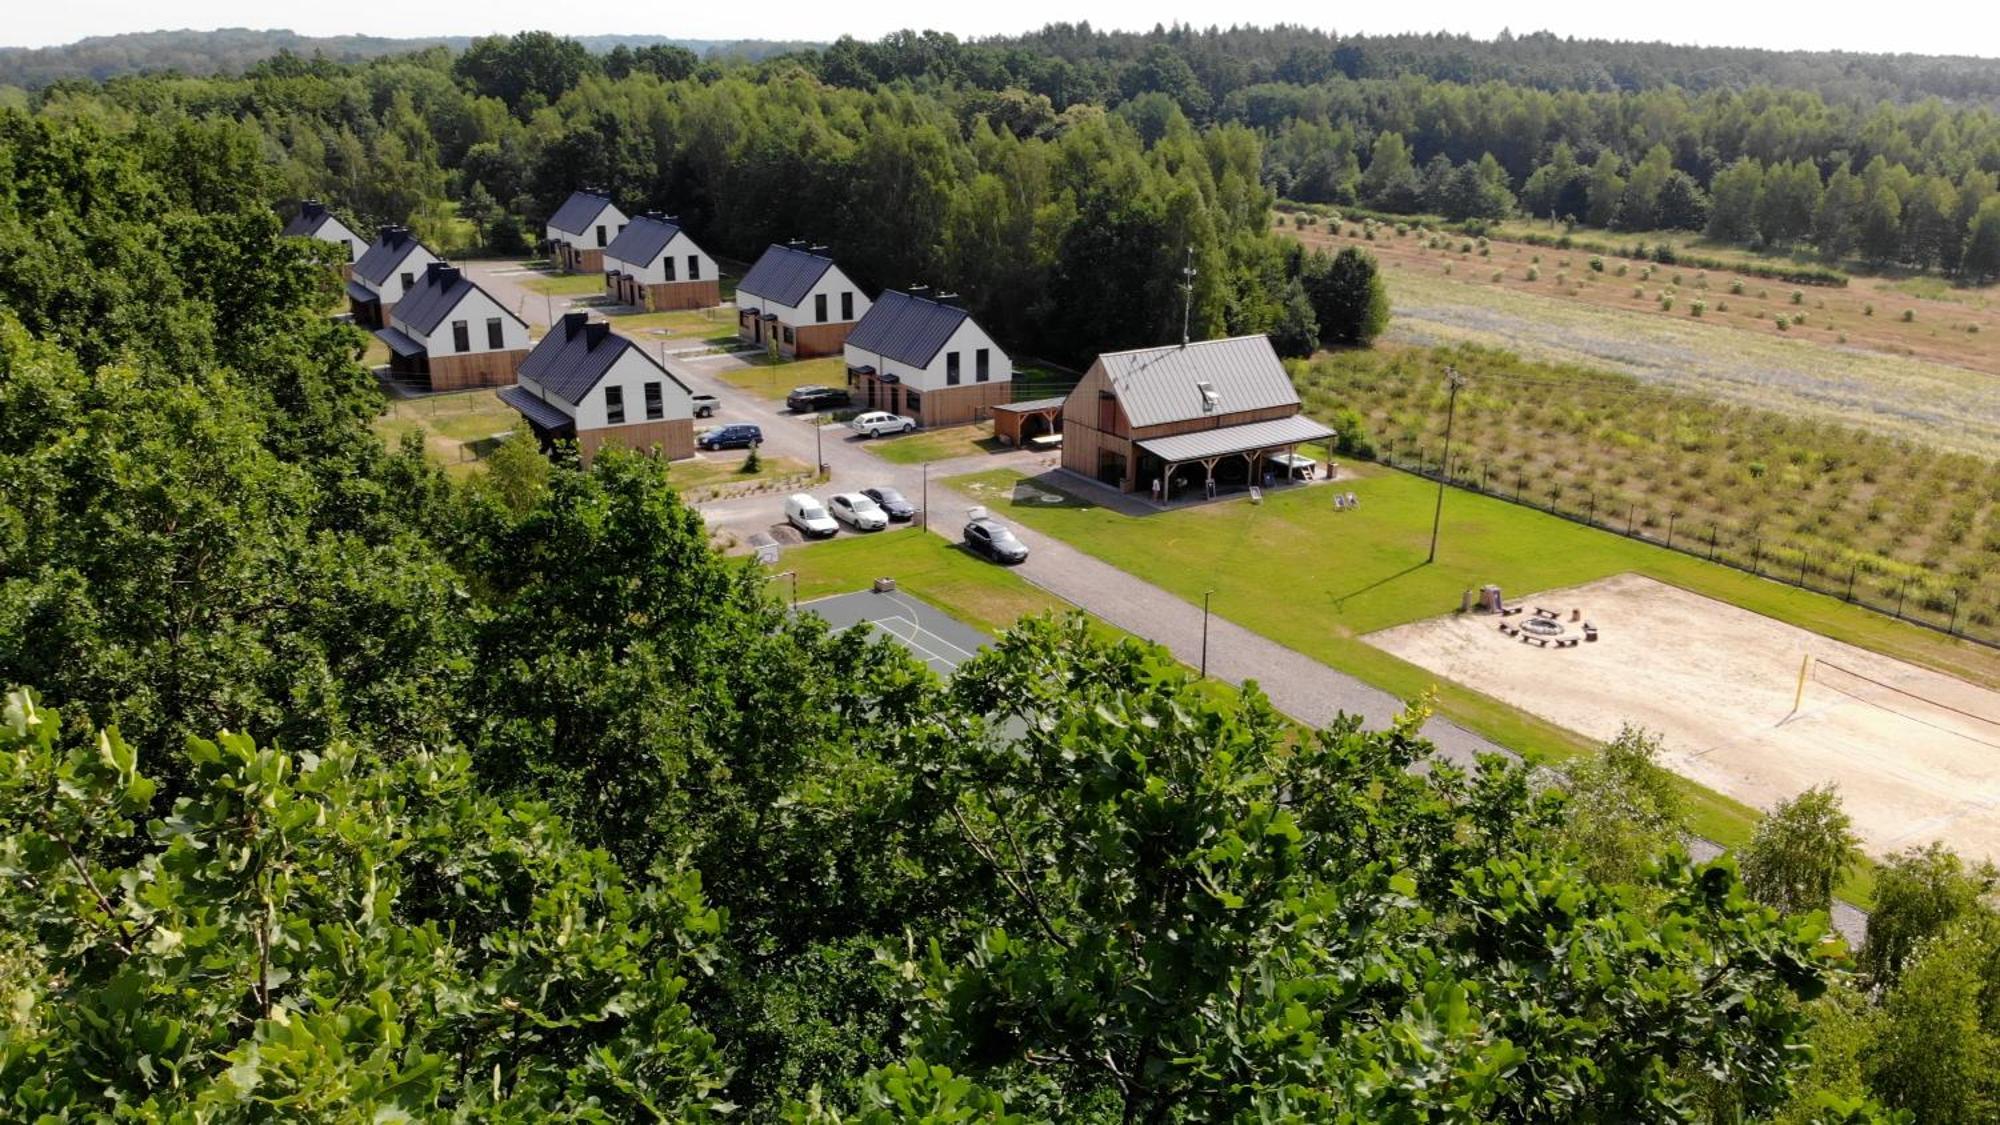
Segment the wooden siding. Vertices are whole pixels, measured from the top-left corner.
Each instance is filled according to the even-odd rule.
[[[519,349],[446,356],[430,356],[427,363],[431,390],[444,391],[478,387],[504,386],[514,382],[518,367],[528,354],[527,350]]]
[[[642,451],[657,449],[660,456],[670,460],[685,459],[694,455],[693,419],[674,419],[621,425],[579,431],[576,436],[581,464],[588,467],[599,449],[609,445],[618,445]]]
[[[833,323],[798,326],[794,328],[794,342],[788,346],[782,343],[782,325],[778,325],[781,353],[794,358],[808,358],[841,354],[846,340],[854,326],[854,322],[837,322]]]
[[[715,279],[672,282],[652,284],[632,282],[630,287],[637,292],[641,303],[647,311],[664,311],[698,309],[719,306],[721,302],[719,281]]]
[[[1139,441],[1288,417],[1299,414],[1300,406],[1292,404],[1203,416],[1135,429],[1129,427],[1122,402],[1100,396],[1112,388],[1101,361],[1094,363],[1064,403],[1062,468],[1094,480],[1099,479],[1099,465],[1106,452],[1123,456],[1126,467],[1118,487],[1131,492],[1138,487]]]

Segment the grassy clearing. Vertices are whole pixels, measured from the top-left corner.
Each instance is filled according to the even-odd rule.
[[[1060,505],[1013,503],[1014,489],[1026,478],[1006,469],[962,476],[948,482],[1007,514],[1195,603],[1211,588],[1215,613],[1405,699],[1433,691],[1438,712],[1539,763],[1554,764],[1595,748],[1591,741],[1374,648],[1362,634],[1451,611],[1467,588],[1494,581],[1518,595],[1631,571],[1642,573],[1821,633],[1991,685],[2000,683],[2000,665],[1991,654],[1846,605],[1486,497],[1448,494],[1438,563],[1424,564],[1435,486],[1404,473],[1366,466],[1350,486],[1362,503],[1355,511],[1333,512],[1328,488],[1274,493],[1264,504],[1228,503],[1145,517],[1126,516],[1075,497]],[[1695,832],[1729,847],[1747,841],[1758,816],[1750,807],[1685,782]],[[1866,880],[1850,886],[1850,896],[1866,901]],[[1061,491],[1038,479],[1039,492]]]
[[[1420,344],[1474,343],[1508,348],[1533,358],[1604,366],[1652,382],[1695,389],[1738,404],[1774,408],[1973,452],[2000,454],[2000,381],[1968,377],[1966,369],[2000,376],[2000,350],[1991,343],[2000,329],[2000,306],[1977,291],[1957,291],[1949,301],[1897,291],[1894,279],[1860,279],[1845,289],[1788,285],[1768,279],[1508,243],[1379,228],[1373,240],[1350,237],[1345,227],[1337,236],[1318,229],[1291,232],[1311,245],[1361,245],[1382,259],[1396,310],[1391,339]]]
[[[907,435],[876,439],[864,443],[864,447],[880,458],[898,464],[911,464],[1002,452],[1008,448],[994,438],[992,423],[986,422],[921,431]]]
[[[694,458],[673,462],[668,469],[670,481],[679,489],[696,489],[741,482],[782,478],[809,473],[812,469],[805,463],[792,458],[765,455],[760,457],[759,471],[748,473],[742,471],[748,452],[718,451],[700,453]]]
[[[1713,549],[1717,557],[1873,603],[1937,625],[2000,642],[2000,591],[1990,579],[2000,572],[2000,463],[1967,454],[1948,454],[1864,431],[1768,411],[1733,408],[1701,396],[1644,387],[1631,378],[1595,370],[1523,360],[1508,353],[1462,346],[1426,351],[1393,347],[1327,355],[1293,369],[1308,409],[1346,429],[1336,411],[1357,411],[1375,446],[1401,463],[1436,460],[1442,448],[1447,396],[1444,369],[1453,365],[1471,380],[1460,394],[1454,430],[1454,477],[1475,486],[1666,539]]]
[[[1012,626],[1020,617],[1050,611],[1063,612],[1074,608],[1004,568],[992,564],[939,537],[914,529],[866,536],[843,536],[828,542],[787,551],[780,567],[797,571],[801,601],[867,588],[876,577],[895,577],[899,587],[964,623],[994,634]],[[781,578],[773,582],[773,589],[788,593]]]
[[[433,460],[459,476],[476,470],[479,462],[502,435],[519,426],[519,414],[499,401],[493,390],[390,400],[371,426],[389,448],[396,448],[405,433],[421,433],[427,453]]]
[[[607,316],[608,321],[621,332],[641,338],[699,338],[705,340],[732,342],[737,338],[733,311],[726,309],[707,309],[703,310],[677,310]]]
[[[578,296],[603,294],[605,287],[603,274],[589,273],[575,274],[547,274],[517,277],[516,283],[534,292],[555,296]]]
[[[845,381],[845,365],[840,356],[789,362],[754,364],[747,368],[717,372],[723,379],[735,386],[772,400],[783,400],[790,391],[800,386],[812,384],[842,386]]]

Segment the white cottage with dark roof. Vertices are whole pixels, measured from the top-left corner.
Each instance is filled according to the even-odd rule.
[[[925,289],[884,291],[853,328],[843,348],[849,386],[859,407],[910,415],[926,426],[959,424],[989,417],[994,406],[1011,401],[1013,369],[1009,358],[951,294],[931,295]]]
[[[776,355],[799,358],[839,354],[855,323],[868,312],[871,302],[821,249],[794,242],[786,245],[772,244],[737,284],[736,299],[740,337],[749,342],[767,347]]]
[[[675,219],[655,212],[634,217],[603,251],[606,295],[616,302],[655,311],[709,308],[721,304],[718,264],[690,238]]]
[[[1265,336],[1258,335],[1102,354],[1066,399],[1062,411],[1062,468],[1129,492],[1146,488],[1159,479],[1167,499],[1211,481],[1226,487],[1258,482],[1271,455],[1294,453],[1298,444],[1330,438],[1333,431],[1301,414],[1301,403],[1290,377]]]
[[[281,234],[286,237],[312,238],[339,246],[342,252],[341,276],[344,282],[349,278],[353,264],[359,260],[367,246],[367,242],[318,200],[307,199],[301,202],[299,212],[288,221]]]
[[[422,244],[408,228],[403,226],[381,227],[377,238],[354,264],[345,287],[356,324],[372,329],[385,327],[395,306],[438,257]]]
[[[570,272],[600,272],[604,269],[603,252],[626,226],[627,218],[606,195],[599,192],[579,190],[572,193],[549,219],[545,232],[552,260],[560,269]]]
[[[430,263],[397,303],[386,326],[374,333],[390,349],[392,375],[425,379],[433,391],[504,385],[512,381],[517,367],[529,352],[528,325],[455,267],[436,260]]]
[[[655,450],[668,459],[686,458],[694,453],[692,396],[689,389],[632,341],[579,311],[566,314],[519,365],[516,386],[502,389],[498,396],[522,415],[546,449],[559,441],[574,440],[585,466],[606,443],[643,450]]]

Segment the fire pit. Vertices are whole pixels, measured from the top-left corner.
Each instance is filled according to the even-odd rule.
[[[1535,616],[1522,621],[1519,627],[1522,632],[1544,637],[1554,637],[1562,635],[1566,631],[1564,625],[1554,618],[1543,616]]]

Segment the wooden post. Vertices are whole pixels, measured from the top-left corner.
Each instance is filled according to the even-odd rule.
[[[1805,690],[1813,657],[1808,651],[1803,657],[1798,681],[1794,707],[1791,712],[1795,715],[1801,709]]]

